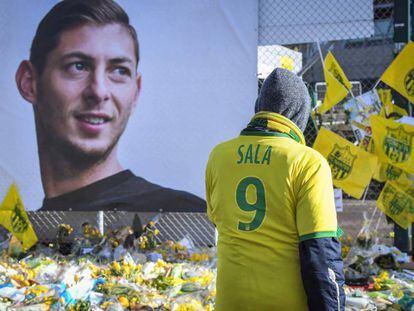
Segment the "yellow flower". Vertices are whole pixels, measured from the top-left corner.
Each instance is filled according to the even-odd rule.
[[[159,230],[157,229],[154,230],[154,235],[158,235],[159,234]]]
[[[185,303],[178,305],[178,307],[174,310],[177,311],[197,311],[197,307],[189,303]]]
[[[201,260],[201,258],[200,254],[196,253],[194,253],[194,255],[193,253],[189,259],[192,261],[193,261],[197,262]]]
[[[55,300],[53,296],[49,296],[51,297],[46,297],[43,302],[44,304],[51,305],[55,302]]]
[[[208,294],[207,300],[210,300],[215,298],[216,296],[216,291],[215,289],[211,291],[210,290],[209,296]]]
[[[35,276],[35,272],[32,270],[28,270],[27,273],[27,278],[29,279],[33,279]]]
[[[23,275],[19,274],[15,274],[10,277],[14,286],[17,287],[17,288],[30,286],[30,283]]]
[[[105,310],[111,305],[113,304],[113,302],[108,300],[104,302],[103,302],[100,307]]]
[[[124,273],[124,275],[129,276],[131,272],[131,268],[129,266],[125,266],[123,267]]]
[[[399,299],[403,298],[404,294],[405,293],[401,290],[398,290],[395,294],[394,292],[394,296]]]
[[[121,269],[121,268],[120,264],[116,261],[115,260],[112,264],[113,267],[115,271],[119,272]]]
[[[183,303],[180,304],[173,308],[174,311],[197,311],[201,309],[203,309],[203,307],[201,304],[201,302],[194,299],[191,299],[190,301]]]
[[[118,299],[118,300],[122,306],[124,308],[128,308],[129,306],[129,302],[127,298],[123,296],[120,296]]]
[[[379,276],[380,281],[381,280],[385,280],[389,278],[389,274],[387,270],[386,272],[385,270],[381,272]]]
[[[156,267],[158,268],[162,268],[167,267],[167,263],[164,261],[160,259],[158,259],[156,263]]]

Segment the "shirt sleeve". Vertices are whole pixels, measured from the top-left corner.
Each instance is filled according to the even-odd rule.
[[[329,310],[334,310],[343,311],[345,307],[344,279],[343,266],[341,255],[341,246],[338,238],[319,238],[305,240],[299,244],[299,251],[301,267],[301,273],[305,291],[307,296],[308,307],[310,311]]]
[[[334,195],[330,168],[326,160],[318,154],[312,161],[304,164],[301,169],[295,182],[296,189],[296,223],[300,241],[304,241],[308,239],[318,238],[337,237],[337,222]]]

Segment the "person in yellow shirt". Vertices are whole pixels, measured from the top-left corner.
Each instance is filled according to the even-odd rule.
[[[340,310],[344,310],[345,299],[343,288],[344,279],[342,270],[341,249],[337,234],[337,223],[331,174],[327,161],[316,151],[306,146],[303,134],[310,112],[310,99],[306,87],[300,78],[289,71],[279,68],[274,70],[264,82],[255,106],[256,113],[240,136],[216,146],[210,155],[206,170],[207,214],[218,230],[218,265],[216,310]]]

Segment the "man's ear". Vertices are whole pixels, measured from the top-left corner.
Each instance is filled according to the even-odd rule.
[[[22,97],[29,102],[33,104],[36,104],[37,95],[37,91],[36,76],[35,70],[31,62],[27,60],[23,60],[20,64],[16,72],[15,77],[17,87]]]
[[[136,81],[137,87],[137,91],[135,96],[133,105],[132,112],[135,110],[138,100],[141,90],[141,83],[142,77],[140,73],[137,73]]]

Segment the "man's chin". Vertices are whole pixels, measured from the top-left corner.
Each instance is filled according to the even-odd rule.
[[[66,144],[60,144],[59,148],[59,152],[67,161],[72,163],[78,166],[88,166],[103,162],[107,159],[116,144],[108,144],[104,146],[90,146],[92,145],[85,146],[84,144],[80,145],[72,143],[68,143]]]

